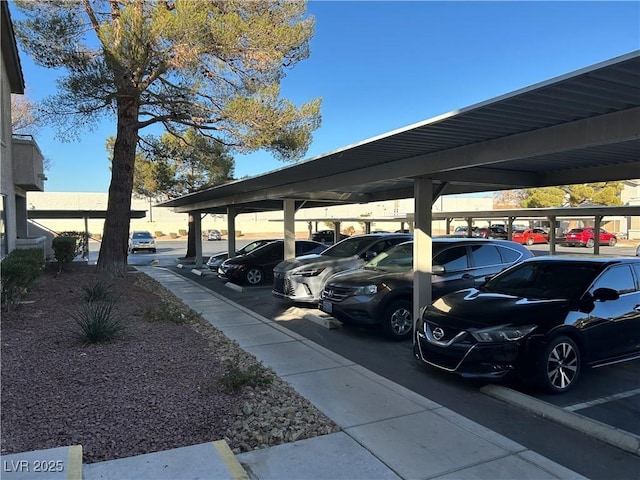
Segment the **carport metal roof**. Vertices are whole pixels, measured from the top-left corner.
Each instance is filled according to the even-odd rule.
[[[29,219],[81,219],[85,218],[98,219],[106,219],[106,210],[69,210],[63,209],[49,210],[35,209],[33,210],[27,210],[27,215]],[[130,210],[130,218],[140,219],[146,217],[146,210]]]
[[[282,199],[294,199],[298,208],[378,201],[414,197],[413,178],[429,178],[434,180],[434,196],[465,193],[638,178],[640,174],[640,50],[462,109],[455,111],[298,163],[260,175],[228,183],[159,204],[179,212],[198,211],[223,214],[233,205],[237,214],[282,209]]]

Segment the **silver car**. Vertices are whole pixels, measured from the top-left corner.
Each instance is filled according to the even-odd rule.
[[[326,280],[335,273],[360,267],[380,253],[398,244],[413,239],[412,234],[396,233],[380,233],[352,236],[337,243],[320,254],[303,256],[281,262],[273,269],[274,279],[272,292],[274,296],[296,302],[317,303]]]
[[[148,250],[155,254],[156,248],[155,237],[152,236],[150,232],[146,231],[133,231],[129,239],[128,246],[128,250],[130,253],[134,253],[140,250]]]

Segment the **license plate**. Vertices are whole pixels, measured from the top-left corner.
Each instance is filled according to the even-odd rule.
[[[327,313],[331,313],[332,311],[332,303],[327,301],[325,301],[323,300],[321,304],[321,310]]]

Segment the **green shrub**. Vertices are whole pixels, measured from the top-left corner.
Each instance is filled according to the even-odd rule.
[[[33,283],[42,273],[44,266],[44,251],[40,248],[33,248],[29,249],[16,249],[9,253],[2,261],[0,265],[1,275],[1,288],[2,296],[1,303],[7,309],[12,305],[18,304],[31,287]]]
[[[71,236],[60,236],[53,238],[52,245],[54,252],[54,256],[60,265],[60,270],[62,270],[63,266],[72,262],[76,255],[76,238]]]
[[[235,359],[226,361],[226,370],[218,379],[218,383],[223,391],[229,394],[237,392],[246,386],[257,387],[270,385],[273,381],[273,375],[261,362],[253,364],[245,368],[241,367],[238,355]]]
[[[112,339],[119,333],[123,331],[125,327],[121,320],[116,316],[114,311],[115,301],[108,302],[85,302],[80,305],[77,311],[70,313],[75,322],[73,332],[84,344],[88,344],[108,341]]]
[[[116,299],[112,290],[112,285],[102,280],[99,280],[95,282],[82,285],[81,287],[84,293],[83,298],[84,301],[89,302],[112,301]]]

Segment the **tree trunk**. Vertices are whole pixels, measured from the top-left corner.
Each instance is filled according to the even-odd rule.
[[[97,266],[98,270],[111,276],[124,276],[127,270],[128,238],[129,234],[135,158],[138,135],[138,105],[136,101],[130,98],[123,98],[118,103],[117,135],[114,145],[111,182],[109,188],[108,203],[102,241]]]
[[[196,243],[195,245],[196,240],[195,236],[194,219],[193,214],[189,212],[188,219],[188,231],[187,250],[185,258],[195,258],[196,254]]]

